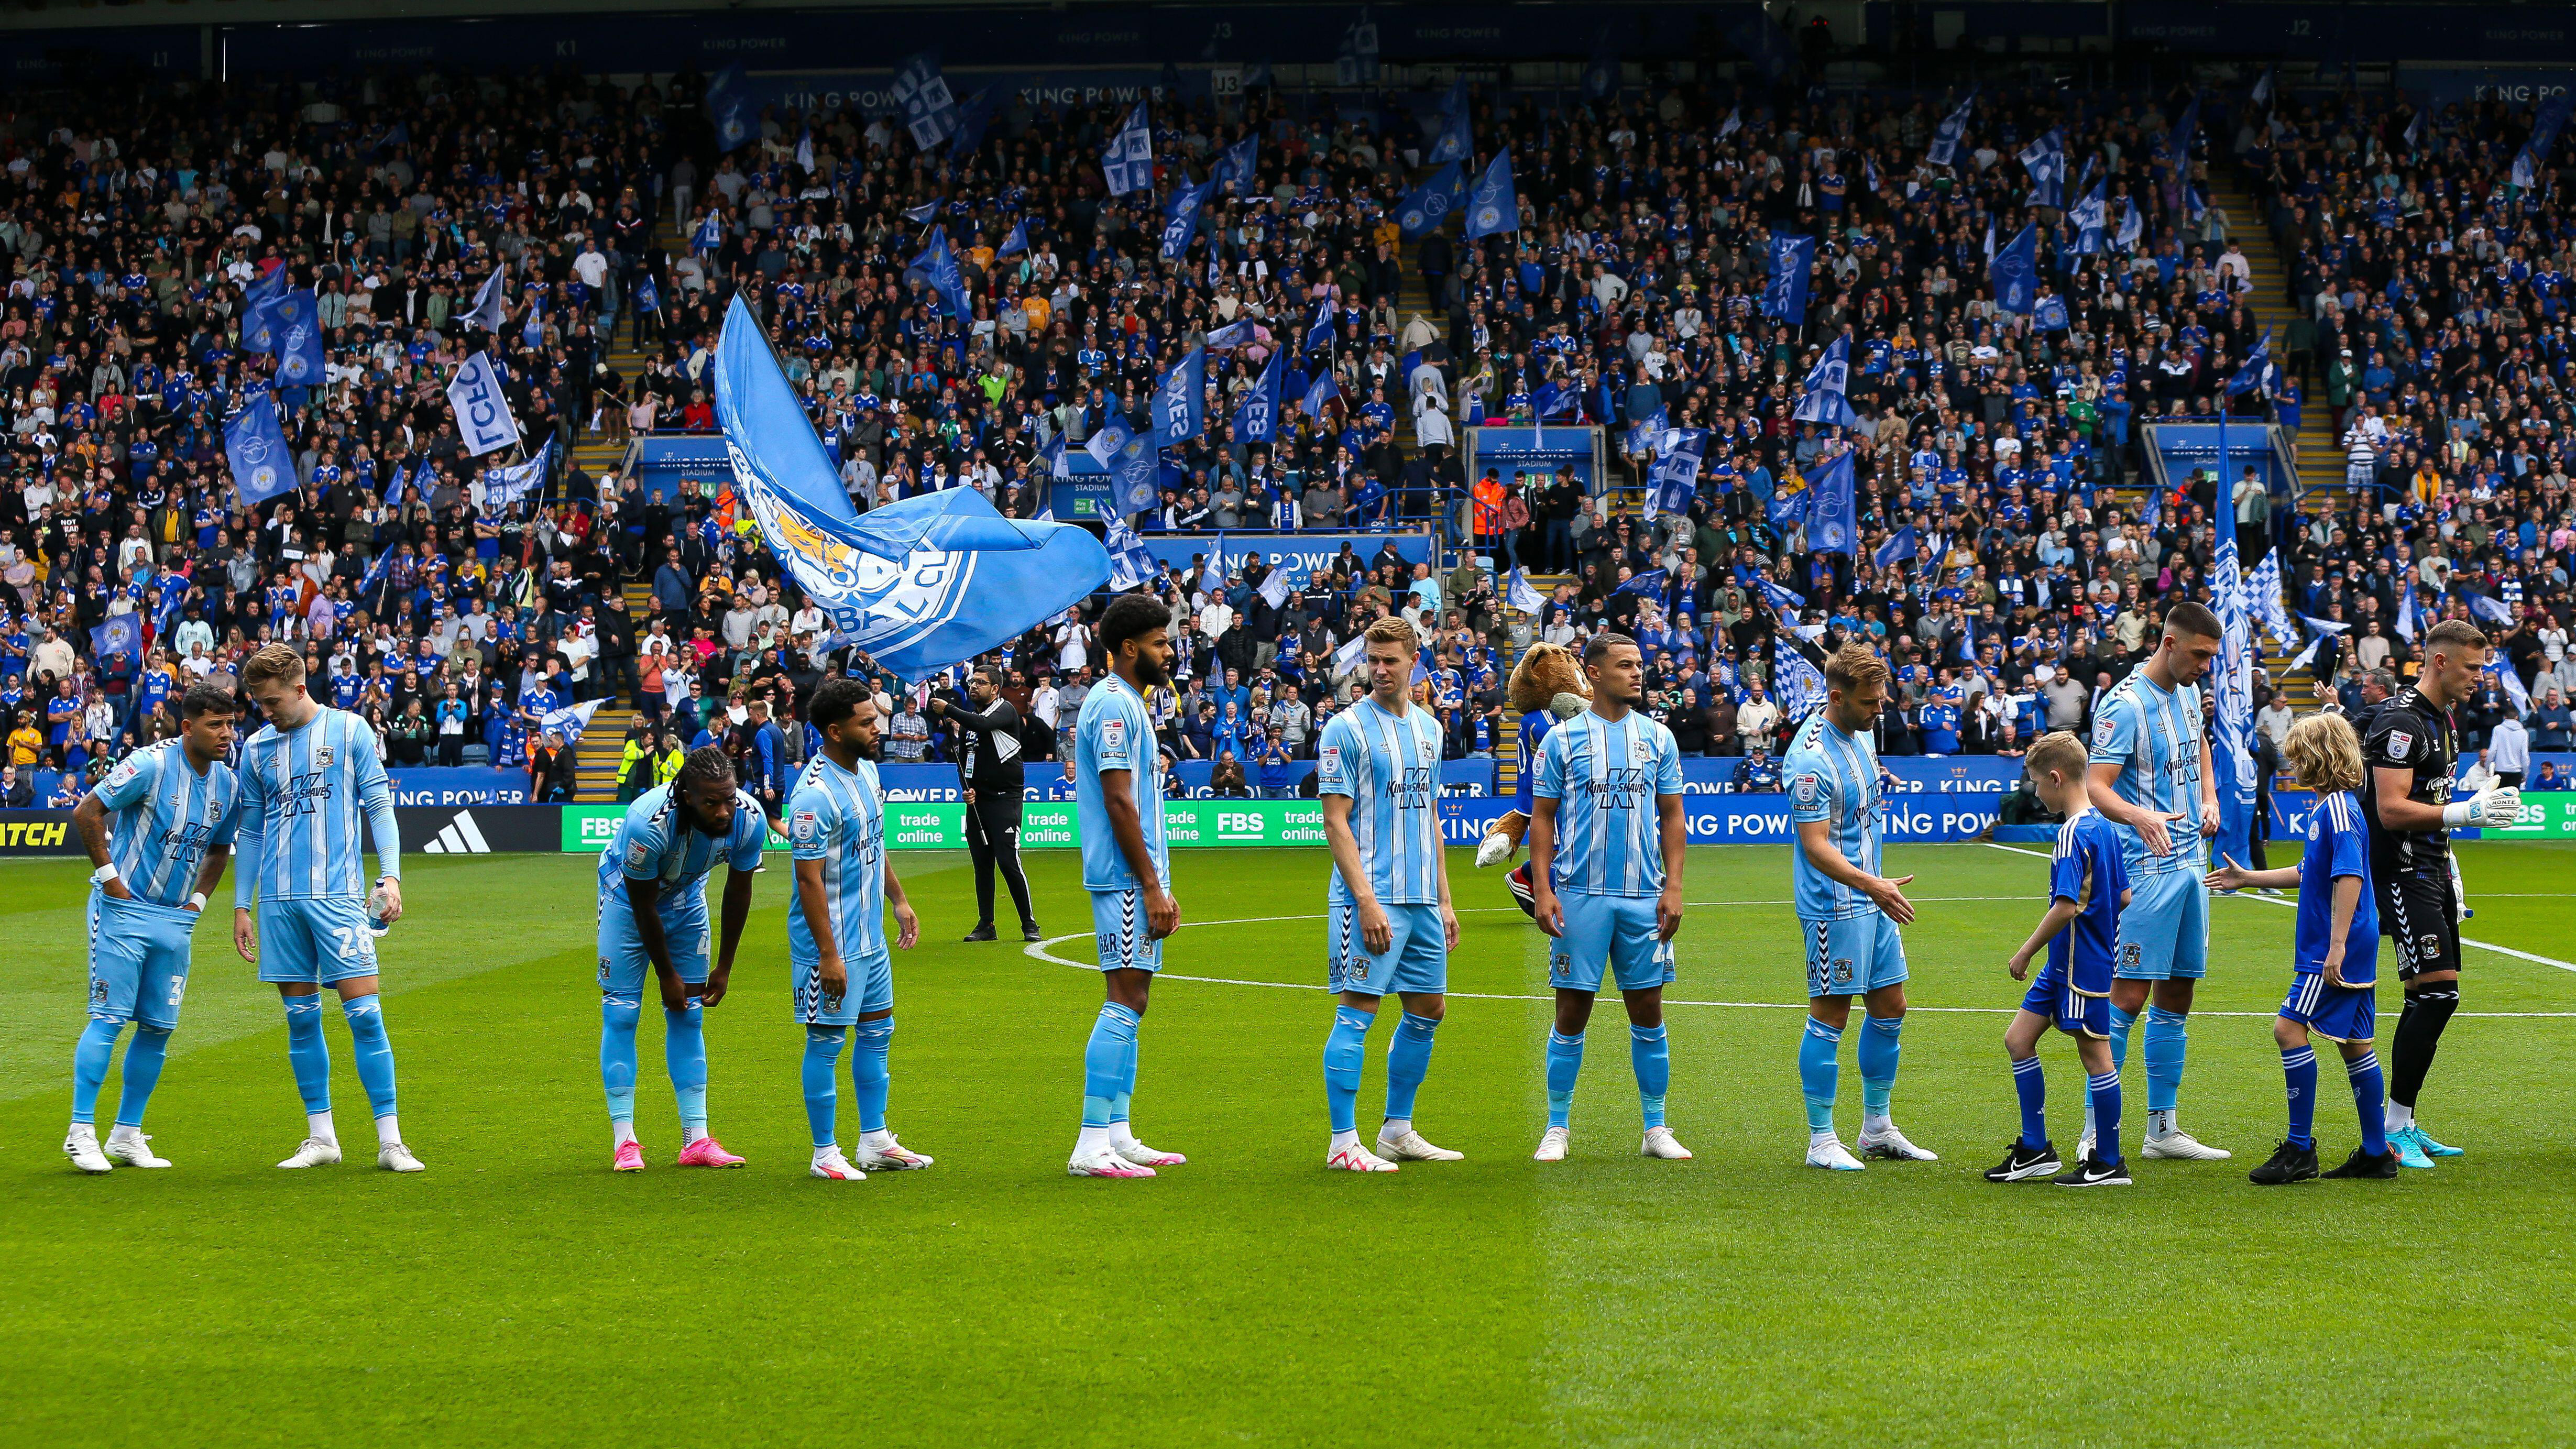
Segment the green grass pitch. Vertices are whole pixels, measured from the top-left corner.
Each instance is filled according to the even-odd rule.
[[[592,861],[574,858],[413,859],[407,918],[382,947],[407,1136],[430,1170],[409,1179],[375,1171],[343,1026],[328,1026],[347,1166],[289,1174],[271,1167],[302,1135],[276,1001],[209,921],[149,1129],[175,1170],[80,1177],[58,1152],[82,1002],[81,865],[0,868],[0,1219],[2,1444],[1323,1444],[2565,1444],[2576,1421],[2568,1088],[2576,1057],[2576,973],[2476,948],[2423,1112],[2466,1156],[2396,1181],[2255,1189],[2244,1180],[2282,1132],[2281,1082],[2267,1021],[2286,988],[2289,908],[2222,899],[2182,1099],[2185,1126],[2237,1154],[2229,1164],[2138,1163],[2135,1188],[2082,1193],[1980,1180],[2017,1123],[1999,1035],[2019,991],[2001,964],[2035,918],[2044,860],[1972,844],[1891,850],[1920,902],[1897,1120],[1943,1160],[1837,1176],[1806,1169],[1794,1058],[1802,977],[1781,849],[1694,849],[1671,1021],[1673,1122],[1696,1162],[1645,1161],[1616,1002],[1598,1014],[1568,1162],[1539,1166],[1545,948],[1491,873],[1452,859],[1466,925],[1420,1125],[1469,1159],[1367,1178],[1323,1171],[1322,852],[1183,854],[1174,874],[1186,916],[1143,1031],[1138,1118],[1147,1139],[1193,1158],[1152,1183],[1066,1178],[1097,978],[1009,943],[966,947],[972,880],[962,855],[900,856],[925,942],[898,960],[892,1125],[939,1165],[850,1185],[810,1180],[783,945],[784,871],[767,871],[729,999],[708,1018],[714,1127],[749,1169],[682,1172],[655,1017],[646,1015],[639,1121],[652,1169],[613,1177],[596,1065]],[[2567,847],[2469,846],[2473,938],[2576,961]],[[1091,958],[1076,862],[1050,851],[1030,857],[1042,918],[1064,963]],[[2046,1047],[2058,1141],[2074,1137],[2080,1076],[2068,1045]],[[2349,1100],[2329,1062],[2317,1124],[2329,1162],[2357,1140]],[[1361,1125],[1374,1124],[1390,1021],[1372,1033]],[[1845,1050],[1843,1131],[1857,1129],[1858,1076]],[[2144,1092],[2133,1060],[2128,1125],[2133,1152]],[[2383,956],[2383,1050],[2397,994]]]

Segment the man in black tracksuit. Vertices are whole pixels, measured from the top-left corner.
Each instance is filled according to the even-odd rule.
[[[998,675],[988,667],[978,667],[967,684],[971,710],[937,697],[931,701],[930,710],[959,728],[958,761],[965,805],[964,826],[977,883],[980,922],[964,941],[994,941],[994,871],[998,863],[1018,911],[1026,941],[1041,940],[1017,850],[1024,794],[1020,717],[1012,703],[1000,697]]]

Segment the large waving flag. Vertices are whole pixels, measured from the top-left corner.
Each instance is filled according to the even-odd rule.
[[[1322,407],[1341,400],[1336,381],[1330,371],[1317,374],[1300,403],[1301,412],[1309,418],[1320,418]]]
[[[1827,701],[1828,690],[1821,672],[1784,636],[1774,634],[1774,695],[1784,717],[1797,722]]]
[[[757,137],[759,125],[755,106],[745,87],[743,73],[740,65],[728,65],[709,78],[705,96],[705,108],[716,133],[720,151],[729,152]]]
[[[890,90],[916,147],[926,151],[946,140],[957,127],[956,102],[939,69],[938,55],[926,50],[906,58],[898,67]]]
[[[1258,137],[1257,132],[1223,149],[1211,167],[1211,180],[1223,187],[1231,187],[1237,195],[1250,194],[1257,178]]]
[[[1165,207],[1165,220],[1160,239],[1160,256],[1165,260],[1177,260],[1185,253],[1196,234],[1206,201],[1216,184],[1211,181],[1194,186],[1184,185],[1175,189]]]
[[[1425,164],[1438,165],[1455,162],[1462,164],[1471,157],[1473,149],[1471,109],[1466,98],[1466,84],[1463,79],[1456,82],[1443,106],[1441,130],[1424,156]]]
[[[477,291],[473,305],[458,318],[463,324],[480,327],[487,332],[498,333],[505,320],[504,267],[496,266]]]
[[[1765,315],[1793,326],[1802,326],[1809,294],[1810,275],[1817,241],[1811,236],[1774,235],[1771,241],[1769,277],[1763,291],[1762,310]]]
[[[962,271],[942,227],[934,229],[924,250],[907,264],[907,277],[917,276],[934,291],[951,317],[963,320],[967,315]]]
[[[551,436],[535,457],[518,464],[495,468],[486,473],[485,498],[487,506],[495,510],[511,508],[541,490],[550,475],[556,441]]]
[[[731,303],[716,354],[716,403],[734,479],[766,541],[800,587],[834,622],[832,647],[853,646],[902,678],[916,680],[996,646],[1085,597],[1108,577],[1108,558],[1099,540],[1078,526],[1006,520],[973,488],[958,488],[902,499],[855,518],[831,461],[749,309],[738,295]]]
[[[139,657],[142,647],[142,616],[136,612],[109,615],[104,622],[90,631],[93,657],[100,659],[119,657]]]
[[[1990,287],[1998,308],[2016,315],[2028,315],[2035,309],[2037,301],[2037,257],[2035,228],[2027,224],[2012,240],[1995,252],[1990,263]]]
[[[548,712],[540,717],[540,733],[555,733],[560,735],[567,746],[577,744],[588,725],[604,703],[605,699],[594,699],[562,707]]]
[[[2018,152],[2018,158],[2029,172],[2033,184],[2028,199],[2029,204],[2055,208],[2063,208],[2066,173],[2066,159],[2062,134],[2052,129]]]
[[[446,391],[464,446],[471,457],[518,444],[522,436],[493,368],[489,353],[472,353],[458,369]]]
[[[1272,443],[1276,441],[1284,381],[1284,352],[1273,351],[1255,387],[1246,394],[1235,415],[1235,426],[1238,438],[1245,443]]]
[[[1159,456],[1150,433],[1134,432],[1124,416],[1113,412],[1086,442],[1086,450],[1112,477],[1114,513],[1123,517],[1153,509],[1159,497]]]
[[[1449,214],[1458,207],[1464,193],[1464,176],[1461,164],[1453,161],[1442,166],[1400,202],[1397,217],[1402,234],[1407,238],[1414,238],[1443,225]]]
[[[1195,348],[1158,380],[1153,408],[1153,446],[1160,448],[1201,436],[1205,429],[1205,380],[1206,348]]]
[[[2246,581],[2241,568],[2235,509],[2223,503],[2213,510],[2217,528],[2217,550],[2211,574],[2213,600],[2221,625],[2221,651],[2213,664],[2211,688],[2215,704],[2216,728],[2211,744],[2220,812],[2220,831],[2212,850],[2223,857],[2245,860],[2256,781],[2250,752],[2252,656]]]
[[[1973,88],[1968,96],[1940,122],[1926,153],[1926,159],[1931,165],[1952,166],[1973,112],[1977,92]]]
[[[1025,253],[1028,249],[1027,221],[1024,217],[1016,221],[996,252],[996,257],[1005,257]]]
[[[1519,229],[1516,193],[1508,150],[1498,153],[1474,186],[1469,199],[1465,230],[1466,240],[1474,240]]]
[[[1107,587],[1112,592],[1127,592],[1151,581],[1157,570],[1157,562],[1154,555],[1123,518],[1114,515],[1105,523],[1104,534],[1110,569]]]
[[[2077,232],[2075,250],[2078,255],[2092,255],[2104,252],[2107,229],[2107,175],[2095,184],[2069,211],[2068,220]]]
[[[297,484],[295,465],[282,431],[273,393],[263,390],[250,394],[242,408],[224,424],[226,456],[238,496],[246,509],[293,490]]]
[[[1109,194],[1114,197],[1153,189],[1153,151],[1151,130],[1146,103],[1139,101],[1120,130],[1112,135],[1102,150],[1102,165]]]
[[[326,360],[315,294],[308,288],[287,293],[275,302],[269,311],[277,349],[275,381],[279,386],[319,386],[326,380]]]
[[[244,290],[244,306],[241,337],[244,350],[264,354],[276,351],[276,334],[273,319],[273,308],[287,293],[288,269],[280,264],[255,278]]]
[[[1825,350],[1819,361],[1804,380],[1804,391],[1793,413],[1795,420],[1838,427],[1856,427],[1860,419],[1846,397],[1850,343],[1847,337],[1838,337]]]
[[[1697,482],[1708,434],[1704,429],[1688,428],[1667,431],[1660,443],[1651,473],[1645,501],[1645,516],[1651,519],[1663,513],[1687,514],[1697,497]]]
[[[1810,475],[1811,496],[1807,534],[1808,546],[1812,552],[1852,554],[1855,546],[1856,520],[1854,480],[1855,452],[1844,451]]]

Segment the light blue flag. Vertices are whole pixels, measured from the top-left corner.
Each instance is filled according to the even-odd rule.
[[[2412,644],[2417,636],[2419,621],[2419,612],[2414,583],[2410,574],[2401,599],[2394,627],[2399,637]]]
[[[1257,181],[1258,135],[1254,133],[1220,151],[1211,171],[1211,178],[1221,186],[1227,187],[1240,196],[1249,194]]]
[[[1907,525],[1883,542],[1873,553],[1873,562],[1878,568],[1885,569],[1899,561],[1913,559],[1919,556],[1919,536],[1915,526]]]
[[[1996,252],[1990,263],[1989,281],[1992,294],[1999,308],[2015,315],[2030,315],[2037,303],[2037,255],[2035,226],[2027,225]]]
[[[1708,434],[1704,429],[1686,428],[1667,431],[1662,441],[1648,481],[1645,514],[1650,519],[1662,513],[1686,514],[1696,500],[1698,479]]]
[[[724,231],[719,208],[711,207],[692,237],[692,249],[701,252],[711,252],[723,246]]]
[[[541,490],[550,474],[555,442],[550,438],[535,457],[521,463],[487,470],[485,477],[487,506],[497,510],[512,508]]]
[[[1027,221],[1023,218],[1015,223],[996,252],[997,257],[1022,254],[1028,250]]]
[[[549,711],[540,717],[540,738],[547,733],[559,734],[567,746],[578,743],[591,720],[606,701],[602,698],[572,704]]]
[[[2018,157],[2030,174],[2033,185],[2026,204],[2056,208],[2063,208],[2066,173],[2066,159],[2062,135],[2054,128],[2024,147]]]
[[[1276,440],[1284,381],[1284,354],[1275,350],[1268,360],[1256,386],[1247,393],[1235,416],[1235,427],[1238,439],[1246,443],[1272,443]]]
[[[488,353],[476,352],[465,358],[446,390],[468,456],[478,456],[517,444],[522,438]]]
[[[1300,404],[1301,412],[1309,418],[1319,418],[1325,405],[1339,400],[1340,396],[1337,385],[1331,373],[1325,372],[1314,378]]]
[[[917,277],[934,291],[950,316],[962,320],[967,317],[962,271],[942,227],[934,229],[924,250],[908,263],[907,278]]]
[[[2499,626],[2509,625],[2513,618],[2511,610],[2503,603],[2491,595],[2461,590],[2462,596],[2467,600],[2470,612],[2478,620]]]
[[[1184,254],[1196,234],[1206,200],[1215,187],[1213,181],[1193,186],[1186,185],[1176,188],[1166,203],[1160,242],[1160,256],[1165,260],[1177,260]]]
[[[1766,576],[1757,576],[1755,580],[1757,591],[1766,603],[1777,613],[1788,614],[1805,607],[1807,602],[1805,597],[1792,591]]]
[[[238,496],[245,508],[254,507],[297,487],[295,464],[282,431],[273,393],[263,390],[250,394],[240,410],[224,423],[226,456]]]
[[[1127,516],[1151,510],[1159,500],[1159,458],[1150,433],[1136,433],[1121,414],[1112,413],[1086,442],[1086,450],[1111,476],[1115,513]]]
[[[1517,203],[1509,152],[1500,151],[1474,186],[1469,199],[1465,231],[1466,240],[1473,240],[1519,230]]]
[[[1331,300],[1327,299],[1319,303],[1316,315],[1307,332],[1301,347],[1301,356],[1329,347],[1333,341],[1334,315]]]
[[[1206,350],[1204,346],[1194,349],[1158,379],[1153,406],[1153,444],[1158,449],[1201,436],[1205,429],[1205,378]]]
[[[1973,113],[1977,93],[1973,88],[1959,105],[1940,122],[1926,153],[1926,159],[1931,165],[1952,166]]]
[[[1809,491],[1811,495],[1807,540],[1810,552],[1852,554],[1856,535],[1856,516],[1854,490],[1855,454],[1846,450],[1809,476]]]
[[[497,333],[505,322],[504,268],[497,266],[478,289],[473,305],[459,317],[465,325],[481,327],[484,331]]]
[[[278,386],[312,387],[321,385],[326,379],[326,359],[315,294],[307,288],[287,293],[272,306],[271,315],[277,349],[277,367],[274,380]]]
[[[1510,610],[1535,617],[1545,608],[1546,599],[1529,581],[1525,567],[1514,569],[1506,582],[1505,603]]]
[[[242,329],[242,346],[246,351],[265,354],[275,351],[276,337],[273,321],[273,307],[287,294],[288,270],[283,264],[256,277],[245,289]]]
[[[1146,103],[1139,101],[1120,130],[1112,135],[1102,150],[1102,165],[1109,195],[1116,197],[1139,191],[1151,192],[1153,182],[1153,147],[1151,130]]]
[[[745,84],[742,67],[729,64],[709,79],[705,97],[706,112],[715,130],[720,152],[730,152],[755,138],[760,130],[756,109]]]
[[[1764,288],[1762,306],[1764,315],[1794,326],[1802,325],[1809,295],[1810,275],[1816,248],[1816,239],[1809,236],[1775,235],[1771,238],[1769,276]]]
[[[1804,390],[1793,414],[1794,420],[1837,427],[1856,427],[1860,419],[1847,400],[1849,337],[1837,337],[1825,350],[1818,363],[1804,379]]]
[[[898,67],[889,91],[917,148],[926,152],[947,140],[957,125],[955,100],[939,69],[939,59],[936,51],[923,51],[907,57]]]
[[[1639,455],[1660,450],[1664,434],[1671,430],[1667,409],[1659,406],[1653,413],[1644,419],[1633,422],[1628,433],[1624,451],[1631,455]]]
[[[1000,101],[995,87],[986,86],[973,93],[956,111],[954,125],[948,138],[951,157],[968,156],[979,150]]]
[[[2133,252],[2143,240],[2144,221],[2132,198],[2123,198],[2123,216],[2114,238],[2114,245],[2120,252]]]
[[[2107,177],[2097,181],[2069,212],[2068,219],[2077,232],[2075,250],[2078,255],[2095,255],[2104,251],[2107,232]]]
[[[101,660],[114,657],[139,657],[142,645],[142,617],[137,611],[109,616],[103,623],[90,631],[93,656]]]
[[[918,679],[1005,642],[1097,589],[1108,575],[1108,558],[1098,539],[1079,526],[1006,520],[973,488],[958,488],[918,495],[855,516],[828,454],[746,303],[737,295],[730,306],[716,352],[716,405],[735,485],[773,553],[835,626],[828,648],[855,647],[901,678]]]
[[[1463,196],[1464,178],[1462,164],[1452,161],[1442,166],[1400,201],[1397,217],[1402,234],[1410,239],[1439,228],[1458,206]]]
[[[810,176],[815,169],[816,153],[810,127],[803,127],[800,131],[793,158],[799,168]]]
[[[1828,688],[1820,671],[1784,636],[1775,634],[1773,682],[1776,701],[1784,716],[1793,721],[1801,720],[1827,701]]]
[[[908,222],[917,225],[925,225],[930,223],[938,213],[939,203],[935,198],[904,210],[902,214]]]
[[[1104,537],[1110,568],[1107,586],[1111,592],[1126,592],[1148,583],[1155,577],[1158,566],[1155,556],[1122,517],[1113,515],[1105,524]]]

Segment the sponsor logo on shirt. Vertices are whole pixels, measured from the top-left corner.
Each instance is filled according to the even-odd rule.
[[[1812,772],[1799,774],[1792,782],[1792,794],[1797,804],[1804,807],[1812,807],[1818,799],[1820,784],[1818,776]]]
[[[650,855],[648,846],[644,842],[636,841],[629,844],[626,854],[626,865],[629,870],[638,870],[644,868],[649,862]]]
[[[793,821],[793,837],[798,843],[811,844],[819,835],[819,824],[816,814],[811,811],[801,810],[796,812]]]
[[[2393,731],[2388,737],[2388,749],[2391,756],[2401,759],[2411,754],[2416,738],[2408,731]]]

